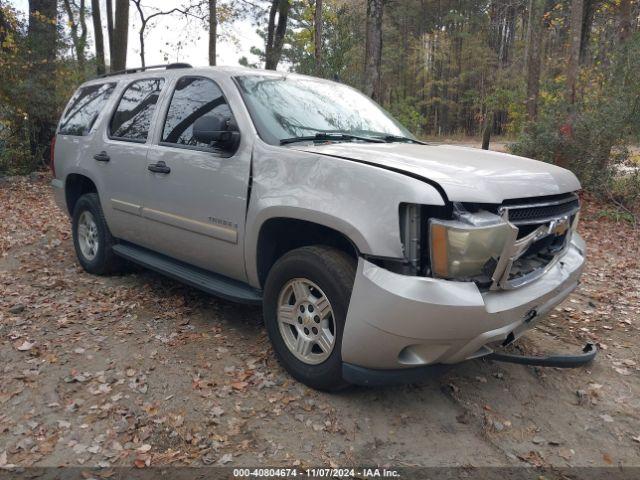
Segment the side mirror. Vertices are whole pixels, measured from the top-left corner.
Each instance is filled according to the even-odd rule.
[[[193,125],[193,137],[199,142],[209,145],[215,144],[220,147],[226,149],[232,149],[236,146],[239,139],[239,132],[233,128],[231,119],[222,117],[217,115],[206,115],[196,120]]]

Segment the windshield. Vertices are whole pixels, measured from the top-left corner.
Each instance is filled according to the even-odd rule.
[[[414,138],[411,134],[385,111],[369,98],[356,90],[342,84],[302,77],[246,75],[236,77],[244,99],[261,138],[266,142],[272,144],[288,143],[291,138],[314,136],[319,133],[342,133],[363,137],[379,137],[392,136]],[[358,141],[357,138],[343,136],[340,140]]]

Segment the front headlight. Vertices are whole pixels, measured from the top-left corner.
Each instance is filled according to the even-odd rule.
[[[429,226],[431,269],[434,276],[447,279],[466,279],[484,275],[491,276],[499,258],[512,234],[512,229],[506,222],[502,222],[486,226],[476,226],[457,221],[430,219]]]

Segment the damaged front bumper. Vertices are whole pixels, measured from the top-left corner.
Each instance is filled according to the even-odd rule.
[[[346,379],[355,383],[367,383],[366,378],[405,378],[412,381],[446,365],[491,354],[494,346],[511,342],[535,325],[538,319],[564,300],[577,286],[585,261],[584,241],[575,232],[566,251],[539,279],[517,289],[480,291],[474,282],[458,282],[427,277],[407,276],[391,272],[360,258],[346,321],[342,344],[343,373]]]

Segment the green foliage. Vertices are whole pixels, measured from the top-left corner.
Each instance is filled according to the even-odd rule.
[[[283,65],[295,72],[337,80],[356,87],[360,86],[362,74],[364,49],[361,41],[363,25],[361,16],[357,15],[351,4],[341,0],[324,0],[323,7],[322,60],[320,65],[316,64],[314,48],[314,34],[313,17],[315,10],[314,2],[304,0],[292,1],[289,26],[282,55]],[[265,56],[259,48],[251,52],[261,57]]]
[[[547,84],[539,116],[536,122],[525,127],[522,133],[510,147],[513,153],[568,167],[577,174],[584,187],[604,194],[627,205],[637,205],[640,201],[640,175],[629,173],[630,159],[628,145],[631,140],[637,140],[640,129],[640,33],[635,36],[610,56],[610,64],[594,69],[589,76],[582,74],[581,85],[586,94],[573,105],[568,105],[563,95],[560,81]]]
[[[627,205],[632,210],[637,211],[637,209],[640,205],[640,170],[636,169],[632,172],[625,172],[614,177],[611,183],[609,198],[623,205]]]
[[[638,32],[629,40],[619,37],[620,1],[585,2],[585,31],[576,103],[566,104],[566,50],[570,35],[569,26],[570,2],[546,2],[542,33],[542,64],[538,116],[535,123],[527,124],[526,99],[528,2],[523,0],[404,0],[400,2],[385,2],[383,21],[382,86],[380,103],[418,136],[479,135],[489,114],[493,117],[493,133],[518,137],[512,147],[513,152],[571,168],[578,174],[584,186],[627,204],[638,202],[640,187],[627,146],[631,142],[640,142],[640,41]],[[26,20],[5,0],[0,0],[0,173],[29,171],[39,166],[52,127],[72,90],[94,69],[89,58],[83,71],[72,56],[68,25],[57,26],[57,50],[52,58],[40,51],[55,42],[39,42],[37,35],[29,34]],[[335,79],[362,90],[364,80],[366,21],[364,0],[323,0],[322,62],[317,66],[314,48],[314,0],[292,0],[280,68]],[[260,35],[265,38],[270,2],[219,2],[219,24],[241,17],[253,16]],[[640,7],[635,1],[631,12],[632,30],[637,32]],[[252,53],[264,61],[263,46],[253,46]],[[54,19],[36,18],[42,28],[55,23]],[[251,63],[244,57],[238,61],[243,65],[259,68],[262,62]]]
[[[56,57],[49,59],[43,51],[45,46],[39,43],[36,35],[29,38],[27,21],[11,6],[0,0],[0,15],[4,20],[0,26],[0,38],[4,38],[0,50],[0,174],[10,174],[27,173],[43,166],[54,127],[64,105],[77,85],[84,81],[86,72],[78,72],[74,60]],[[55,25],[55,19],[41,17],[34,19],[44,26]],[[58,28],[55,34],[62,46],[65,42],[62,29]]]
[[[412,97],[406,97],[393,102],[389,105],[389,112],[401,123],[413,133],[419,136],[425,135],[428,127],[426,117],[423,116],[418,107],[418,100]]]
[[[624,221],[633,224],[635,223],[635,217],[630,212],[626,211],[607,209],[603,209],[598,212],[598,217],[603,218],[617,222]]]

